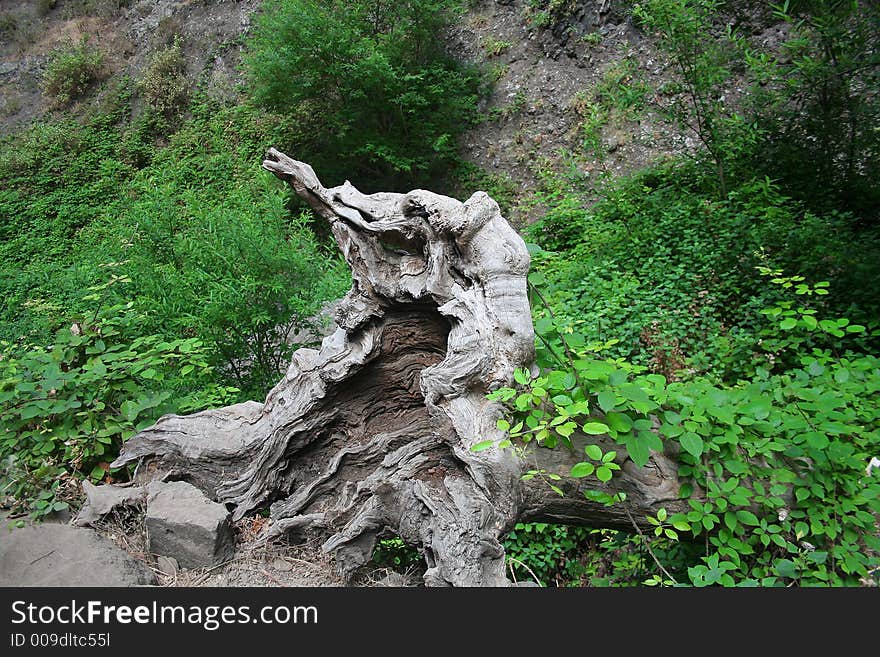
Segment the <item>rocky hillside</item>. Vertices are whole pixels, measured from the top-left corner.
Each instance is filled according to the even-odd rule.
[[[232,97],[239,74],[237,70],[243,35],[249,28],[252,16],[260,4],[260,0],[5,0],[0,5],[0,132],[7,132],[50,111],[50,103],[41,90],[41,82],[54,50],[85,41],[98,48],[103,55],[98,84],[72,108],[74,112],[87,112],[90,104],[101,97],[101,89],[126,76],[139,80],[152,55],[178,40],[185,56],[187,73],[192,83],[201,85],[215,96]]]
[[[591,176],[602,170],[618,172],[630,170],[677,146],[647,112],[637,118],[618,113],[603,125],[597,144],[604,152],[601,161],[570,157],[585,141],[584,123],[603,83],[625,82],[640,68],[648,73],[652,82],[651,94],[663,86],[665,67],[651,46],[651,40],[628,19],[619,0],[592,0],[577,4],[577,9],[542,13],[526,0],[476,0],[470,6],[448,38],[451,51],[487,70],[495,85],[482,104],[484,120],[466,135],[462,145],[465,158],[482,168],[501,188],[511,190],[513,217],[530,214],[522,204],[543,173],[575,168],[580,175]],[[178,41],[183,53],[190,84],[200,86],[216,97],[234,99],[243,40],[260,0],[4,0],[0,17],[0,89],[0,134],[55,110],[40,86],[54,51],[85,41],[103,54],[97,81],[71,108],[73,112],[86,113],[112,83],[126,76],[139,81],[153,54]],[[133,99],[135,113],[140,101]]]

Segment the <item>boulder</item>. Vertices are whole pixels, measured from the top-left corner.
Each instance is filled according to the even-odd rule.
[[[147,500],[146,523],[149,549],[153,554],[175,558],[182,568],[193,568],[214,566],[230,559],[234,552],[234,539],[229,514],[225,506],[211,501],[197,488],[186,482],[162,482],[154,481],[147,486]]]
[[[112,485],[95,486],[85,479],[82,483],[82,488],[88,499],[72,523],[78,526],[92,525],[104,516],[120,506],[131,506],[143,504],[146,493],[145,488],[138,486],[123,487]]]
[[[91,530],[51,523],[28,526],[16,529],[0,528],[0,586],[11,587],[40,586],[63,587],[67,586],[86,587],[123,587],[149,585],[156,583],[153,574],[145,565],[118,547],[111,541]]]

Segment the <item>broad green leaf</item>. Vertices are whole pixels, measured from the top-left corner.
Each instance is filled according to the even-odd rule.
[[[791,579],[797,578],[797,567],[791,560],[785,559],[778,559],[774,564],[774,570],[779,576]]]
[[[608,390],[604,390],[598,394],[597,399],[599,405],[606,413],[614,409],[616,402],[616,396],[614,392]],[[623,429],[621,430],[625,431],[628,429]]]
[[[633,420],[626,414],[612,411],[607,413],[606,417],[606,421],[610,427],[621,433],[627,433],[633,426]]]
[[[642,440],[636,435],[627,440],[625,446],[628,454],[634,463],[643,468],[647,463],[650,457],[650,450],[646,441]]]
[[[582,425],[582,429],[586,434],[593,435],[601,435],[609,433],[609,427],[605,424],[601,422],[597,422],[588,422]]]
[[[704,445],[702,438],[694,432],[686,432],[679,437],[679,441],[681,445],[685,450],[696,458],[700,457],[703,451]]]
[[[595,470],[594,465],[588,462],[580,462],[571,467],[570,476],[574,478],[582,478],[591,475]]]
[[[606,483],[611,480],[612,476],[612,470],[605,466],[601,466],[596,469],[596,476],[601,482]]]
[[[482,451],[487,449],[493,446],[494,442],[493,440],[486,440],[477,443],[470,448],[471,451],[476,452]]]

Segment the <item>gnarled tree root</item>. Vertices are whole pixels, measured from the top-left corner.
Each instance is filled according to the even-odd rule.
[[[379,534],[389,529],[422,551],[428,567],[424,580],[429,585],[490,586],[507,585],[502,537],[519,521],[536,519],[600,526],[626,526],[631,515],[641,518],[661,505],[676,507],[678,488],[673,461],[658,453],[644,469],[620,456],[624,475],[615,479],[616,490],[627,492],[630,512],[588,501],[571,480],[566,497],[559,497],[538,479],[523,483],[521,474],[532,467],[566,475],[578,453],[537,449],[524,462],[507,449],[470,450],[477,442],[504,437],[494,426],[503,409],[485,398],[488,391],[510,383],[514,369],[533,365],[534,337],[527,292],[528,252],[523,241],[503,218],[496,203],[481,191],[462,202],[428,192],[362,194],[348,183],[330,189],[322,187],[311,167],[271,149],[263,166],[290,184],[328,223],[352,271],[353,285],[337,310],[338,331],[324,339],[320,349],[299,349],[284,376],[262,403],[250,402],[184,416],[166,416],[130,440],[113,467],[139,462],[138,478],[158,476],[189,481],[219,501],[232,505],[236,519],[270,504],[269,537],[290,533],[319,532],[342,573],[350,576],[370,559]]]

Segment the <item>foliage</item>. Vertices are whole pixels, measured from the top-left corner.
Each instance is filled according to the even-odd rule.
[[[646,109],[650,88],[638,75],[638,62],[634,57],[626,56],[616,62],[605,71],[601,80],[590,92],[582,91],[574,96],[571,103],[571,109],[579,116],[583,150],[596,162],[604,164],[608,149],[602,139],[605,128],[611,126],[619,126],[628,121],[637,120]]]
[[[760,126],[767,136],[759,158],[753,161],[760,171],[773,172],[788,193],[806,201],[819,211],[838,209],[855,213],[863,224],[876,226],[880,195],[876,172],[880,166],[880,133],[874,128],[880,121],[880,100],[876,93],[880,79],[880,7],[874,1],[824,2],[810,0],[788,0],[775,7],[775,18],[789,24],[790,35],[779,54],[756,52],[749,60],[753,74],[760,83],[753,88],[751,103]]]
[[[139,90],[151,108],[167,118],[171,118],[181,113],[189,105],[189,84],[186,74],[186,64],[178,39],[172,45],[154,54],[138,84]]]
[[[666,50],[675,65],[682,88],[665,112],[674,124],[696,136],[708,155],[717,178],[718,189],[723,199],[730,187],[731,169],[742,160],[745,151],[750,153],[758,137],[754,127],[725,100],[725,86],[731,75],[731,66],[744,56],[745,44],[729,25],[723,32],[716,27],[714,20],[722,3],[718,0],[646,0],[633,6],[633,15],[646,27],[660,34],[660,47]]]
[[[855,248],[856,238],[846,218],[838,214],[819,217],[805,211],[765,179],[732,190],[724,201],[699,188],[700,175],[681,167],[655,167],[606,187],[600,200],[587,211],[587,197],[566,180],[550,181],[542,197],[549,212],[528,231],[541,246],[554,252],[536,251],[532,258],[547,280],[546,292],[559,314],[590,342],[615,340],[609,352],[672,377],[696,371],[734,377],[717,357],[720,340],[742,340],[748,343],[757,329],[756,313],[776,301],[780,291],[767,287],[757,268],[776,261],[811,279],[830,281],[838,296],[814,300],[818,304],[830,304],[859,324],[876,315],[880,304],[875,292],[857,283],[862,276],[877,276],[877,252],[871,243]]]
[[[407,190],[439,180],[456,153],[456,138],[474,117],[480,76],[447,56],[437,36],[460,5],[454,0],[433,0],[429,2],[318,2],[314,0],[278,0],[267,2],[254,31],[247,60],[254,98],[265,107],[294,116],[299,130],[295,150],[301,159],[309,160],[323,179],[351,178],[359,188]]]
[[[132,182],[133,199],[125,207],[125,230],[117,236],[139,299],[155,320],[152,330],[166,334],[201,337],[211,352],[211,363],[247,394],[260,398],[276,382],[293,348],[287,341],[324,300],[341,295],[349,280],[340,259],[326,253],[309,227],[310,215],[288,210],[289,193],[271,175],[258,169],[262,148],[255,138],[261,120],[272,125],[271,119],[245,109],[222,110],[211,105],[195,106],[194,117],[174,135],[168,147],[156,156],[150,168]],[[111,227],[103,225],[94,227],[100,234]],[[314,265],[324,259],[322,269]]]
[[[75,44],[71,42],[51,52],[42,80],[42,88],[44,93],[52,98],[56,106],[64,106],[84,95],[92,85],[104,76],[102,51],[89,44],[85,36],[79,43]]]
[[[586,571],[585,566],[575,557],[590,544],[593,533],[590,529],[543,523],[518,523],[505,539],[504,545],[509,567],[514,576],[519,580],[528,580],[536,576],[542,586],[566,584],[579,581]]]
[[[416,549],[405,543],[399,536],[379,539],[371,559],[377,566],[389,568],[396,572],[404,574],[424,561]]]
[[[822,332],[839,339],[867,332],[843,319],[828,320],[803,309],[784,314],[789,307],[783,302],[767,311],[781,332],[805,334],[782,347],[793,352],[797,365],[776,373],[760,365],[750,379],[722,386],[701,377],[675,383],[623,360],[598,357],[608,345],[589,345],[551,312],[536,321],[541,372],[536,378],[523,368],[515,372],[516,387],[501,388],[488,396],[509,406],[512,418],[498,420],[498,428],[510,436],[498,445],[552,448],[561,445],[582,450],[586,458],[572,467],[569,477],[608,483],[620,467],[618,453],[577,437],[609,436],[637,466],[643,466],[671,440],[679,445],[681,497],[689,502],[690,511],[648,518],[659,535],[676,541],[684,535],[705,540],[705,551],[686,571],[693,585],[855,585],[877,572],[880,542],[875,535],[875,514],[880,512],[880,476],[865,467],[880,450],[880,422],[875,410],[880,399],[880,359],[854,351],[806,350],[802,341]],[[600,487],[583,491],[587,498],[603,504],[625,503],[625,495]],[[776,276],[776,284],[804,295],[827,289],[824,283],[809,287],[796,278]],[[543,477],[559,494],[558,475],[532,470],[525,477]],[[543,284],[542,274],[531,274],[532,284]]]
[[[59,317],[83,310],[78,291],[96,282],[101,261],[120,261],[135,284],[128,290],[148,313],[143,329],[167,338],[198,337],[204,341],[217,375],[244,391],[242,395],[261,397],[276,378],[290,347],[285,340],[324,300],[339,295],[348,281],[337,257],[321,270],[312,265],[327,255],[298,209],[292,210],[280,184],[258,167],[266,144],[275,141],[279,123],[273,116],[246,107],[221,109],[209,104],[195,105],[193,118],[183,124],[164,149],[154,150],[155,135],[165,127],[147,115],[139,122],[125,126],[128,91],[124,91],[110,108],[83,125],[71,119],[34,127],[29,133],[10,139],[0,153],[0,175],[5,183],[0,194],[2,246],[0,250],[0,288],[5,294],[0,336],[24,343],[47,340],[59,326]]]
[[[513,45],[509,42],[492,38],[489,38],[483,41],[483,47],[489,57],[496,57],[498,56],[510,48]]]
[[[160,414],[171,412],[191,412],[226,402],[238,391],[213,384],[204,344],[196,338],[165,340],[162,336],[143,334],[144,317],[133,302],[110,305],[106,303],[110,286],[128,286],[129,278],[113,273],[107,283],[93,287],[86,299],[95,309],[57,332],[52,345],[15,347],[3,341],[0,356],[0,457],[6,464],[6,472],[0,478],[2,489],[29,504],[33,515],[40,516],[66,508],[67,502],[56,498],[66,476],[89,477],[97,482],[109,476],[108,462],[115,458],[123,442],[138,429],[153,423]]]
[[[547,28],[563,22],[578,9],[579,4],[573,0],[529,0],[524,12],[525,16],[530,23],[540,28]]]
[[[47,341],[54,335],[67,311],[81,311],[81,290],[99,281],[103,273],[97,264],[121,259],[94,239],[84,249],[76,248],[81,231],[103,214],[116,215],[125,200],[122,191],[136,171],[129,154],[140,149],[145,136],[119,128],[119,123],[127,117],[128,89],[123,85],[110,94],[105,108],[82,123],[70,117],[35,125],[17,134],[11,135],[0,143],[0,294],[0,338],[12,341]]]

